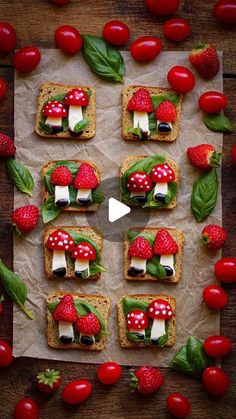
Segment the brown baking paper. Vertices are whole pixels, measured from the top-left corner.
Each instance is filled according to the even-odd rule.
[[[213,313],[203,304],[201,295],[204,287],[214,281],[213,266],[220,254],[214,256],[201,247],[198,242],[200,232],[204,225],[211,223],[222,224],[221,194],[211,216],[203,224],[197,224],[190,211],[190,200],[192,184],[197,173],[186,159],[186,150],[188,146],[206,142],[214,145],[221,151],[223,136],[212,132],[205,127],[197,104],[199,95],[206,90],[222,90],[222,71],[211,81],[205,81],[196,76],[196,88],[184,98],[179,137],[175,142],[168,144],[155,142],[133,143],[123,141],[121,135],[121,97],[122,85],[102,81],[89,70],[81,55],[68,57],[58,50],[44,49],[42,53],[42,60],[37,69],[27,76],[15,75],[15,140],[17,148],[17,157],[29,168],[35,179],[35,189],[32,198],[15,191],[15,207],[29,203],[41,206],[41,188],[40,173],[42,165],[49,160],[74,159],[91,159],[101,167],[103,179],[118,176],[119,166],[123,159],[132,154],[151,155],[160,153],[176,160],[181,169],[181,182],[177,209],[167,212],[153,211],[148,225],[175,227],[182,229],[185,234],[185,241],[182,276],[179,284],[174,285],[157,282],[136,282],[123,280],[123,243],[110,242],[105,239],[102,259],[107,270],[97,282],[61,281],[48,281],[44,275],[44,263],[42,239],[43,227],[41,221],[36,230],[22,238],[14,237],[14,269],[25,281],[29,290],[29,300],[36,319],[31,322],[15,305],[14,310],[14,355],[78,362],[99,363],[110,360],[123,364],[135,365],[147,363],[158,366],[166,366],[181,345],[185,344],[190,334],[202,339],[219,332],[220,320],[218,313]],[[52,290],[57,290],[108,295],[111,300],[111,312],[109,320],[109,328],[111,332],[103,352],[94,352],[74,350],[56,350],[48,347],[46,339],[46,297]],[[94,139],[86,142],[39,138],[34,131],[34,125],[39,87],[45,81],[58,82],[71,85],[92,85],[97,91],[97,133]],[[167,293],[177,298],[177,340],[174,347],[155,351],[147,349],[133,350],[122,350],[118,342],[116,311],[116,303],[122,295],[141,293]],[[135,84],[167,87],[166,73],[174,65],[188,65],[188,52],[164,52],[155,60],[147,64],[139,64],[133,61],[128,52],[122,52],[126,65],[125,85]],[[88,225],[86,215],[62,214],[53,224],[58,225]]]

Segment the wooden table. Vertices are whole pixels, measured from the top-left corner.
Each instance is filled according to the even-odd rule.
[[[130,367],[126,365],[121,382],[112,388],[105,388],[96,381],[96,365],[91,365],[44,361],[26,358],[15,359],[11,367],[0,372],[0,419],[12,418],[13,407],[17,400],[25,396],[33,397],[40,405],[42,419],[69,418],[149,418],[169,418],[165,405],[166,396],[173,391],[183,391],[191,401],[192,409],[191,418],[202,419],[223,418],[228,419],[236,417],[235,395],[236,391],[236,368],[235,353],[223,360],[223,367],[230,376],[232,385],[227,395],[221,399],[208,395],[199,382],[168,369],[163,369],[166,383],[162,390],[151,397],[144,399],[137,394],[130,392],[128,384]],[[63,24],[75,25],[80,31],[99,35],[105,22],[113,18],[125,21],[131,27],[132,39],[145,34],[159,35],[162,39],[166,50],[189,50],[198,39],[204,39],[213,42],[219,50],[224,50],[224,91],[229,101],[226,113],[236,125],[236,28],[229,28],[216,22],[212,14],[214,0],[191,0],[181,1],[181,6],[177,14],[190,20],[193,33],[189,39],[177,46],[164,40],[162,33],[162,19],[157,18],[147,11],[143,0],[95,0],[71,0],[70,4],[64,7],[56,7],[46,0],[0,0],[1,20],[12,23],[17,31],[19,47],[32,44],[42,47],[54,47],[53,35],[56,28]],[[59,392],[47,400],[35,390],[33,382],[36,373],[48,367],[59,369],[62,375],[63,384],[73,379],[85,377],[93,382],[93,393],[89,400],[79,407],[73,408],[64,405],[61,401]],[[236,143],[234,134],[224,136],[224,152],[222,180],[223,184],[223,224],[228,233],[228,240],[224,250],[224,256],[236,256],[236,169],[231,165],[230,151],[232,144]],[[5,161],[0,160],[0,256],[12,268],[12,250],[11,213],[13,206],[13,188],[6,175]],[[11,66],[11,55],[0,59],[0,76],[6,80],[8,85],[8,94],[6,99],[0,103],[0,131],[13,135],[14,131],[13,107],[14,95],[13,70]],[[229,336],[235,346],[236,340],[236,286],[226,286],[230,302],[221,314],[221,333]],[[12,303],[7,299],[4,313],[0,320],[0,338],[12,343]]]

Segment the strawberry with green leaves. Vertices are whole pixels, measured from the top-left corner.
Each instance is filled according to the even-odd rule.
[[[189,60],[200,76],[206,79],[211,79],[215,77],[219,70],[220,64],[219,58],[217,52],[215,48],[212,44],[205,43],[200,41],[191,52],[189,56]]]
[[[216,151],[214,146],[209,144],[201,144],[194,147],[189,147],[187,150],[187,155],[192,165],[196,168],[201,170],[208,171],[212,169],[214,167],[218,167],[221,159],[224,155],[221,153]]]
[[[201,235],[201,239],[200,240],[202,244],[203,244],[208,248],[212,250],[218,250],[222,248],[227,238],[226,230],[221,227],[221,226],[210,224],[203,228]]]
[[[153,367],[149,366],[141,366],[133,373],[131,373],[131,382],[130,384],[132,389],[135,390],[137,389],[139,392],[146,395],[151,394],[158,390],[163,386],[164,382],[164,377],[161,372],[157,369]]]
[[[28,206],[24,206],[16,208],[14,212],[12,214],[12,223],[18,233],[21,234],[27,233],[30,231],[34,230],[38,222],[39,216],[39,212],[38,208],[34,205],[26,205]]]
[[[46,369],[46,370],[37,374],[36,381],[36,388],[42,393],[47,395],[51,395],[53,393],[57,391],[61,384],[61,381],[60,372],[53,369]]]

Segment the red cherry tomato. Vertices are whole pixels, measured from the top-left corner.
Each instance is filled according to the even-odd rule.
[[[235,24],[236,22],[236,4],[235,0],[218,0],[214,7],[214,14],[217,19],[221,22],[229,24]]]
[[[146,0],[146,4],[149,10],[153,13],[159,16],[166,16],[171,14],[175,12],[178,8],[180,4],[180,0]]]
[[[7,86],[4,80],[2,79],[0,79],[0,100],[3,99],[7,91]]]
[[[92,389],[92,385],[89,381],[85,380],[78,379],[67,384],[64,388],[62,394],[62,398],[65,403],[72,405],[79,404],[81,403],[88,398],[91,393]]]
[[[199,106],[201,110],[207,113],[217,113],[224,109],[226,107],[227,103],[227,97],[223,94],[219,92],[215,91],[210,91],[203,93],[199,98]]]
[[[79,51],[82,47],[83,42],[82,39],[80,32],[75,28],[71,26],[65,25],[64,25],[57,28],[54,35],[56,46],[61,49],[65,52],[69,54],[74,54]]]
[[[113,362],[107,362],[99,366],[97,373],[98,380],[103,384],[105,385],[109,385],[116,384],[119,380],[121,378],[122,372],[122,368],[117,363]]]
[[[134,41],[131,45],[130,48],[131,53],[133,57],[136,61],[148,61],[154,59],[160,52],[162,48],[162,45],[160,39],[154,36],[143,36]]]
[[[227,355],[231,352],[232,348],[232,346],[231,342],[227,337],[219,335],[214,335],[216,336],[211,336],[207,338],[204,342],[204,349],[207,354],[212,357],[222,357]]]
[[[51,0],[51,2],[57,5],[67,5],[65,4],[69,3],[70,0]]]
[[[14,416],[15,419],[38,419],[39,417],[39,408],[37,404],[33,399],[29,398],[25,398],[18,401],[15,407]]]
[[[231,156],[233,164],[235,164],[236,166],[236,145],[232,147],[231,152]]]
[[[189,36],[191,32],[191,28],[189,23],[186,19],[180,18],[174,18],[166,21],[163,26],[163,32],[166,38],[174,42],[180,42],[184,40]]]
[[[0,23],[0,52],[6,53],[10,52],[15,49],[17,40],[16,35],[15,29],[9,23],[1,22]]]
[[[190,404],[188,400],[183,394],[179,393],[175,392],[177,393],[172,393],[168,396],[167,401],[167,407],[169,411],[174,417],[179,418],[184,418],[190,413],[191,407],[190,409]]]
[[[217,279],[218,280],[223,282],[230,283],[236,282],[236,258],[232,257],[226,257],[217,261],[215,265],[215,275]]]
[[[117,46],[125,44],[129,39],[130,37],[130,31],[127,25],[120,21],[116,20],[113,20],[106,23],[103,29],[103,38],[109,43],[113,45],[117,45]]]
[[[167,77],[168,81],[172,88],[178,92],[182,93],[186,93],[191,91],[194,88],[195,84],[195,78],[192,72],[187,68],[183,66],[174,66],[174,67],[170,69],[167,75]]]
[[[30,72],[36,68],[39,63],[41,59],[41,54],[38,48],[33,46],[27,46],[17,51],[13,59],[13,66],[21,73],[26,73]]]
[[[1,340],[0,341],[0,367],[7,367],[11,364],[13,359],[12,354],[12,350],[11,348],[5,341]]]
[[[228,302],[228,298],[226,293],[222,287],[215,285],[208,285],[203,291],[203,299],[208,306],[212,309],[223,309],[227,303]]]
[[[227,391],[230,385],[228,377],[224,371],[220,368],[211,366],[205,369],[203,372],[202,378],[203,384],[209,393],[214,394],[212,395],[220,396],[224,395]]]

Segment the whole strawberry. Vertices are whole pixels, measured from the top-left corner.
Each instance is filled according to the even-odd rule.
[[[200,241],[207,247],[212,250],[218,250],[223,247],[224,244],[227,238],[227,235],[225,230],[220,226],[212,224],[209,225],[203,228]]]
[[[177,112],[175,107],[173,103],[169,101],[163,101],[157,108],[155,114],[155,118],[160,121],[162,121],[175,122],[177,118]]]
[[[51,395],[53,393],[57,391],[61,384],[61,379],[59,371],[55,371],[54,369],[50,370],[51,369],[46,369],[46,370],[37,374],[36,381],[36,388],[42,393],[47,395]]]
[[[215,147],[209,144],[200,144],[200,145],[193,147],[189,147],[187,150],[187,155],[192,165],[198,169],[206,171],[210,170],[213,167],[218,167],[221,159],[223,155],[222,153],[216,152]]]
[[[130,384],[133,390],[137,389],[140,393],[145,394],[150,394],[160,389],[161,385],[162,387],[164,383],[164,377],[161,372],[157,369],[153,367],[149,366],[141,366],[133,373],[131,373],[131,382]]]
[[[16,209],[15,210],[12,215],[12,223],[13,225],[16,229],[19,234],[23,233],[27,233],[35,228],[38,222],[39,216],[39,212],[38,208],[34,205],[26,205],[28,206],[23,206]]]
[[[200,41],[191,52],[189,56],[189,60],[200,76],[206,79],[212,79],[218,73],[220,65],[219,58],[217,52],[215,48],[212,44],[205,43]]]
[[[16,148],[12,139],[7,135],[3,133],[0,133],[0,157],[11,157],[15,155],[16,149]]]

